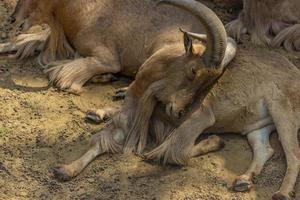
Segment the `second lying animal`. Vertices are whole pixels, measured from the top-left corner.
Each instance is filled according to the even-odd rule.
[[[182,36],[178,29],[180,27],[201,33],[205,33],[205,29],[199,20],[189,13],[180,10],[157,6],[157,0],[96,0],[92,1],[80,0],[19,0],[18,4],[15,11],[12,16],[12,21],[17,21],[14,23],[21,23],[22,27],[28,28],[33,25],[44,23],[50,25],[51,33],[49,37],[47,31],[40,35],[41,39],[39,40],[35,38],[32,42],[26,41],[31,39],[26,37],[25,44],[12,46],[11,50],[18,50],[18,55],[25,57],[32,54],[37,50],[42,50],[41,63],[47,63],[47,72],[52,83],[58,87],[76,93],[80,93],[83,85],[90,79],[96,75],[100,75],[120,73],[134,77],[141,65],[156,52],[171,44],[181,44],[181,40]],[[208,54],[212,53],[212,49],[219,49],[218,44],[214,42],[207,53]],[[211,65],[217,65],[220,63],[214,63],[220,52],[216,51],[216,55],[210,56],[213,60]],[[221,29],[217,26],[212,28],[211,33],[214,34],[219,33]],[[1,53],[9,50],[10,45],[5,45],[0,51]],[[207,13],[207,20],[215,20],[211,14]],[[76,53],[80,55],[80,58],[76,58]],[[67,59],[71,57],[75,57],[75,59]],[[41,47],[40,43],[46,45]]]
[[[165,163],[169,163],[182,165],[186,164],[191,156],[190,152],[193,147],[196,140],[202,133],[235,133],[247,136],[249,142],[252,148],[254,154],[252,162],[247,171],[241,176],[237,178],[233,184],[233,189],[237,191],[246,191],[253,187],[252,179],[254,175],[260,174],[267,160],[271,158],[274,152],[269,143],[269,137],[272,131],[277,131],[287,160],[287,169],[285,177],[279,190],[273,197],[274,200],[289,199],[293,192],[299,171],[300,163],[300,150],[298,140],[298,134],[300,126],[300,95],[299,91],[300,85],[299,79],[300,75],[299,69],[282,56],[276,53],[257,49],[255,52],[246,50],[239,50],[234,60],[221,77],[217,80],[204,98],[196,98],[196,103],[191,107],[192,113],[170,136],[165,142],[145,156],[149,159],[154,159],[161,160]],[[183,94],[180,91],[173,99],[177,99],[168,105],[171,115],[178,113],[178,103],[182,108],[182,98]],[[184,90],[188,91],[193,91],[197,88],[201,88],[201,85],[192,85]],[[187,92],[191,95],[195,94],[191,92]],[[203,96],[203,92],[199,93]]]

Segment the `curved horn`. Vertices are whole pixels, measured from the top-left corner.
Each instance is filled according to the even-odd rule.
[[[190,12],[198,18],[204,26],[206,30],[207,36],[207,45],[206,50],[203,57],[205,66],[213,68],[216,67],[220,67],[225,54],[226,46],[226,41],[227,35],[224,26],[220,20],[214,12],[210,9],[204,5],[200,3],[193,0],[160,0],[158,4],[170,4],[184,9]]]
[[[224,57],[221,66],[222,68],[225,67],[232,61],[236,54],[237,50],[237,44],[231,37],[227,37],[227,44]],[[207,42],[207,38],[206,34],[201,34],[190,32],[180,28],[180,31],[187,34],[192,38],[205,42]]]
[[[224,58],[222,62],[222,67],[226,67],[234,58],[236,54],[237,50],[237,44],[233,38],[229,37],[227,39],[227,44]]]

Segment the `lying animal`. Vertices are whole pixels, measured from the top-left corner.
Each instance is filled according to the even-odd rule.
[[[69,165],[54,169],[55,175],[68,177],[76,173],[96,156],[110,149],[121,149],[124,140],[126,149],[126,143],[131,136],[143,137],[145,129],[134,129],[140,124],[145,124],[142,114],[149,116],[149,112],[153,111],[153,101],[159,101],[166,106],[166,112],[173,119],[182,115],[182,109],[187,106],[190,110],[177,128],[173,127],[157,148],[146,154],[146,159],[156,159],[161,160],[165,163],[184,165],[190,157],[195,156],[196,138],[203,133],[240,133],[247,136],[254,153],[253,160],[248,170],[234,181],[233,189],[237,191],[248,191],[252,186],[252,176],[260,173],[266,161],[273,155],[274,151],[269,143],[269,136],[272,131],[277,130],[287,161],[287,171],[279,191],[272,196],[274,200],[290,199],[297,177],[300,165],[300,150],[298,142],[298,133],[300,125],[300,96],[299,91],[300,85],[299,81],[300,71],[284,57],[278,54],[267,50],[257,49],[256,51],[240,50],[232,63],[223,73],[217,73],[218,69],[203,67],[203,59],[198,59],[197,63],[192,64],[190,60],[182,60],[182,51],[166,51],[169,55],[169,62],[164,62],[168,71],[168,76],[159,75],[155,82],[150,85],[139,101],[132,101],[134,105],[138,104],[133,124],[127,136],[122,130],[128,130],[128,117],[125,113],[122,117],[123,109],[120,115],[113,119],[113,123],[94,137],[94,145],[83,157]],[[192,11],[197,10],[199,4],[186,0],[163,0]],[[143,67],[139,74],[143,77],[152,77],[151,68]],[[146,63],[161,63],[162,57],[153,55]],[[193,81],[189,84],[175,85],[174,80],[181,82],[185,78],[190,80],[191,76]],[[194,33],[185,32],[185,38],[196,38],[203,37]],[[193,49],[190,53],[200,48],[187,41],[186,49]],[[135,88],[141,88],[141,84],[132,84],[128,91],[143,91]],[[157,120],[156,115],[158,111],[154,110],[149,127],[153,126],[153,121]],[[176,66],[171,63],[181,63],[176,70],[172,68]],[[131,134],[133,129],[138,130],[138,134]],[[159,125],[159,130],[169,126]],[[129,92],[128,98],[134,95]],[[124,126],[114,126],[119,123]],[[150,132],[156,129],[150,127]],[[192,105],[188,106],[193,100],[195,100]],[[154,94],[156,98],[150,98]],[[144,112],[139,113],[139,109]]]
[[[109,152],[115,153],[135,151],[139,153],[143,152],[149,142],[149,138],[148,129],[157,144],[162,143],[168,136],[172,130],[182,123],[184,107],[175,115],[171,117],[167,116],[163,105],[173,101],[173,95],[177,90],[181,90],[187,87],[195,81],[197,71],[200,69],[208,75],[203,80],[206,84],[221,74],[225,66],[234,58],[236,51],[236,45],[234,41],[226,36],[225,29],[218,17],[209,9],[205,5],[188,0],[181,0],[188,9],[192,13],[202,22],[207,31],[208,35],[198,35],[197,39],[201,40],[207,44],[197,43],[194,46],[192,40],[188,33],[184,31],[184,45],[170,44],[153,54],[143,65],[137,75],[135,80],[130,86],[126,94],[125,102],[121,109],[107,109],[102,111],[102,117],[106,114],[111,115],[112,119],[100,132],[92,137],[91,148],[79,159],[68,165],[64,165],[60,167],[51,169],[55,176],[64,180],[68,180],[77,175],[97,156],[104,153]],[[220,148],[221,144],[220,138],[214,136],[195,145],[190,154],[196,156]],[[183,101],[191,101],[189,96]]]
[[[76,93],[80,93],[84,84],[93,77],[97,75],[120,73],[134,77],[140,66],[152,55],[170,44],[181,44],[181,33],[177,30],[180,27],[201,33],[205,33],[201,23],[192,15],[187,12],[183,12],[177,9],[163,8],[158,8],[155,0],[142,0],[138,1],[126,0],[97,0],[93,1],[77,0],[56,0],[52,1],[46,0],[19,0],[18,4],[15,11],[12,16],[12,21],[26,29],[34,25],[45,23],[49,25],[51,30],[50,37],[47,30],[38,36],[42,39],[35,38],[32,42],[28,41],[28,37],[20,43],[15,45],[6,44],[0,51],[3,52],[10,50],[18,51],[18,56],[24,58],[32,54],[37,50],[43,50],[39,60],[41,64],[46,64],[46,71],[49,75],[50,81],[58,87]]]
[[[192,112],[191,116],[172,132],[168,138],[158,147],[145,155],[149,159],[154,159],[163,160],[164,163],[182,164],[186,164],[187,160],[192,156],[191,151],[194,147],[195,140],[201,134],[205,132],[212,133],[239,133],[246,136],[253,150],[254,155],[253,160],[248,170],[241,176],[237,178],[233,184],[233,188],[237,191],[244,191],[249,190],[252,186],[252,177],[260,173],[266,161],[273,155],[274,151],[269,143],[269,136],[273,130],[277,130],[287,161],[287,171],[285,177],[279,190],[272,198],[276,200],[289,199],[294,187],[299,172],[300,164],[300,150],[298,140],[298,134],[300,126],[300,96],[299,92],[300,84],[299,80],[300,72],[296,67],[281,55],[265,50],[261,50],[257,49],[257,51],[239,50],[236,57],[224,73],[218,78],[207,92],[204,98],[204,92],[200,93],[203,98],[197,98],[192,107]],[[172,101],[167,105],[170,115],[176,115],[182,107],[186,106],[191,102],[185,101],[185,96],[195,96],[198,89],[202,91],[202,68],[197,71],[199,75],[193,83],[186,88],[177,91]],[[187,6],[179,0],[164,0],[179,6]],[[191,33],[186,33],[193,37],[198,35]],[[187,104],[182,105],[183,101]]]
[[[226,29],[229,35],[239,40],[242,34],[249,33],[251,37],[252,43],[260,45],[267,45],[273,47],[277,47],[284,46],[285,49],[291,51],[300,51],[300,1],[298,0],[243,0],[244,7],[238,18],[226,25]]]

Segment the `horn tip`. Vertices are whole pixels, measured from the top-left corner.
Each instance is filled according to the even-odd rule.
[[[179,31],[183,33],[184,33],[188,32],[183,29],[183,28],[179,27]]]

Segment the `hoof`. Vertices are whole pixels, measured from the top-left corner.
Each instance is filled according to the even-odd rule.
[[[273,195],[272,200],[289,200],[291,199],[287,196],[286,196],[279,192],[278,192]]]
[[[92,83],[106,83],[118,81],[119,79],[115,76],[111,74],[103,74],[101,75],[97,75],[93,77],[90,81]]]
[[[111,81],[112,82],[120,81],[119,80],[119,78],[115,76],[112,76]]]
[[[72,177],[68,175],[64,168],[62,167],[54,167],[52,168],[49,169],[50,174],[51,172],[55,178],[59,180],[64,182],[69,181],[73,178]]]
[[[64,89],[64,86],[62,89],[62,87],[58,85],[55,87],[57,87],[62,90],[71,94],[78,95],[80,95],[86,91],[83,87],[82,89],[82,85],[76,84],[74,84],[68,88]]]
[[[216,146],[216,150],[219,150],[225,147],[225,143],[223,139],[221,137],[214,135],[208,137],[208,141],[209,141]]]
[[[91,122],[97,124],[99,124],[103,122],[103,119],[96,113],[92,111],[88,111],[86,114],[85,119],[87,122]]]
[[[126,93],[120,92],[118,93],[116,93],[112,98],[113,101],[119,101],[125,99]]]
[[[234,191],[241,192],[245,192],[250,190],[253,186],[252,182],[248,179],[243,177],[238,177],[233,183],[232,188]]]
[[[117,91],[116,92],[115,94],[112,98],[113,101],[117,101],[125,99],[126,94],[127,90],[128,89],[121,89]]]

